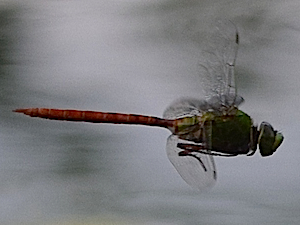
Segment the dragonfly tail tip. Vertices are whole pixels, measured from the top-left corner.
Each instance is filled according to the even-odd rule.
[[[29,109],[15,109],[13,110],[12,111],[12,112],[21,113],[27,113],[25,112]]]

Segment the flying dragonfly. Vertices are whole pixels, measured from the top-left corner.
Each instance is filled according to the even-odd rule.
[[[272,155],[281,144],[284,138],[282,133],[278,132],[268,122],[262,122],[260,126],[255,125],[249,115],[238,109],[239,105],[244,101],[242,97],[237,94],[234,71],[239,42],[239,37],[238,32],[234,24],[229,21],[224,22],[220,22],[213,31],[210,39],[210,43],[202,53],[203,59],[199,59],[198,71],[202,82],[206,97],[205,99],[197,99],[187,98],[178,100],[171,104],[165,111],[162,118],[142,115],[105,112],[87,111],[65,109],[35,108],[16,109],[14,112],[21,113],[33,117],[37,117],[54,120],[60,120],[80,122],[121,124],[130,124],[152,126],[166,128],[172,132],[167,141],[167,156],[177,171],[186,182],[193,187],[200,189],[211,186],[216,182],[217,176],[216,169],[213,157],[218,156],[230,157],[244,154],[250,156],[254,154],[258,146],[263,157]]]

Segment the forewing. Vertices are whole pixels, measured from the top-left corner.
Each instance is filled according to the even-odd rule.
[[[192,152],[191,155],[179,156],[179,153],[184,150],[178,147],[178,143],[183,143],[185,144],[192,143],[187,141],[180,139],[175,135],[170,135],[167,141],[167,155],[169,159],[177,171],[186,183],[193,187],[201,190],[211,186],[215,184],[216,180],[216,170],[214,160],[212,156],[208,154],[203,154],[199,152]]]
[[[233,23],[229,21],[218,21],[208,36],[206,46],[203,50],[199,62],[199,73],[202,82],[202,86],[205,91],[206,98],[209,99],[214,96],[218,96],[220,99],[223,105],[227,105],[234,104],[237,95],[236,90],[235,77],[234,73],[235,61],[237,55],[239,40],[237,29]]]

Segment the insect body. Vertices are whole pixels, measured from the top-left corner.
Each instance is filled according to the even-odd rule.
[[[243,154],[250,155],[254,154],[258,145],[262,156],[267,156],[272,155],[281,144],[283,140],[283,135],[275,130],[268,122],[262,122],[259,129],[253,122],[249,115],[238,109],[239,105],[243,102],[243,98],[237,94],[235,80],[234,69],[239,41],[239,37],[235,27],[232,23],[227,22],[218,27],[212,36],[212,46],[208,50],[204,52],[205,60],[199,62],[199,72],[206,94],[206,100],[190,99],[183,99],[176,101],[167,108],[164,113],[163,118],[132,114],[112,113],[88,111],[41,108],[16,109],[15,112],[22,113],[34,117],[56,120],[62,120],[80,122],[125,124],[131,124],[162,127],[171,131],[172,133],[167,142],[167,154],[169,159],[183,179],[192,186],[200,189],[207,186],[214,184],[216,180],[216,170],[213,156],[235,156]]]

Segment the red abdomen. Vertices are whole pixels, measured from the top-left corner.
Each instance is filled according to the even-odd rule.
[[[174,120],[168,120],[156,117],[140,115],[132,114],[126,114],[106,112],[86,111],[63,109],[36,108],[28,108],[24,109],[17,109],[13,112],[23,113],[28,116],[48,119],[72,121],[98,123],[104,123],[127,124],[138,124],[143,125],[164,127],[169,129],[174,126]]]

